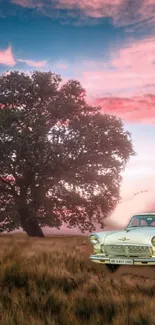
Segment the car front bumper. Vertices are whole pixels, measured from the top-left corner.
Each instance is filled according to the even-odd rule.
[[[104,255],[98,254],[93,254],[88,258],[93,262],[103,264],[111,264],[128,265],[155,265],[155,255],[154,257],[146,258],[137,258],[129,257],[115,256],[116,257],[112,256],[108,257]],[[130,263],[128,262],[129,260],[133,262],[134,263]],[[115,260],[115,261],[113,264],[112,261]],[[123,261],[121,264],[121,260]]]

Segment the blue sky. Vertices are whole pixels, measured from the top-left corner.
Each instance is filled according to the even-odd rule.
[[[29,9],[19,7],[17,11],[13,14],[0,19],[0,30],[4,31],[0,35],[0,44],[1,50],[5,49],[11,44],[14,55],[17,59],[21,58],[27,60],[41,61],[48,60],[48,65],[43,69],[51,69],[53,64],[54,66],[58,62],[62,62],[70,65],[69,69],[67,73],[69,77],[76,77],[73,72],[72,65],[77,65],[84,61],[102,60],[107,61],[108,57],[109,51],[119,47],[125,40],[125,33],[122,27],[116,28],[111,24],[111,20],[107,18],[101,19],[100,24],[90,24],[77,26],[71,23],[71,21],[65,24],[60,20],[53,20],[53,19],[43,15],[35,13]],[[17,62],[16,69],[26,69],[25,64]],[[2,65],[0,67],[0,72],[6,71],[6,66]],[[65,73],[59,69],[55,72]],[[9,3],[6,7],[9,8]]]
[[[85,0],[81,1],[73,0],[21,0],[0,0],[0,73],[10,70],[30,71],[37,70],[57,72],[66,80],[72,78],[79,80],[87,92],[87,99],[90,103],[99,105],[108,113],[117,115],[123,119],[125,126],[132,134],[133,141],[137,156],[132,158],[128,164],[123,177],[122,195],[127,195],[137,190],[147,187],[155,181],[155,91],[155,0],[103,0],[93,1]]]

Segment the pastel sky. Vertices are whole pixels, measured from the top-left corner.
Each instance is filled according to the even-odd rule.
[[[149,0],[17,0],[0,0],[0,73],[10,70],[31,71],[35,69],[60,73],[65,80],[71,78],[78,79],[87,91],[87,100],[93,104],[101,105],[103,111],[119,116],[124,120],[125,128],[131,132],[134,146],[138,156],[132,158],[128,164],[123,174],[123,180],[121,189],[122,201],[112,215],[110,219],[114,222],[123,225],[133,213],[148,209],[153,209],[153,195],[155,180],[155,0]],[[139,196],[134,194],[140,192]]]

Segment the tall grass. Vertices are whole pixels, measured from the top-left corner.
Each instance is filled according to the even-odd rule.
[[[39,239],[31,239],[25,236],[18,235],[14,236],[0,236],[0,325],[7,325],[89,325],[150,325],[155,324],[155,279],[144,276],[123,273],[109,274],[104,266],[93,264],[88,258],[92,250],[91,246],[85,238],[79,236],[75,237],[58,237]]]

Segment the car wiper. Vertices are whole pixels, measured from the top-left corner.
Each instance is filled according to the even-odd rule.
[[[155,227],[155,226],[148,225],[138,226],[135,225],[131,226],[127,228],[123,229],[126,230],[130,228],[133,228],[138,227],[136,228],[140,227],[138,228],[147,227]]]
[[[136,228],[138,226],[133,226],[129,227],[122,229],[127,232],[129,232],[131,228],[135,228],[134,227]]]
[[[135,227],[139,227],[140,226],[132,225],[134,226],[130,226],[124,229],[124,230]]]

